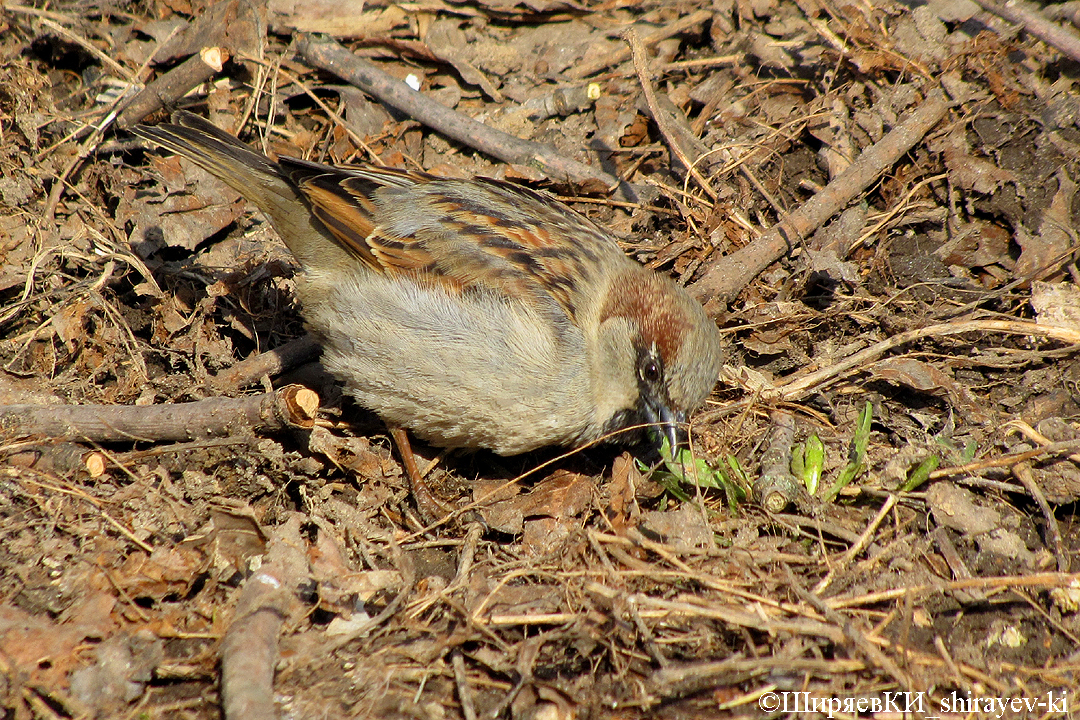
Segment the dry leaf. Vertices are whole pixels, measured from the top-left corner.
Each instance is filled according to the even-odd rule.
[[[1016,239],[1022,250],[1014,271],[1014,277],[1021,278],[1031,276],[1038,277],[1061,272],[1056,264],[1064,261],[1068,252],[1076,246],[1076,233],[1073,228],[1072,207],[1077,187],[1065,170],[1061,168],[1056,175],[1058,188],[1049,206],[1045,211],[1037,234],[1033,236],[1020,231],[1016,232]]]
[[[497,502],[482,509],[481,514],[491,528],[510,534],[520,534],[525,518],[541,516],[555,518],[578,515],[590,506],[596,490],[594,483],[586,476],[565,471],[558,471],[548,478],[538,483],[530,493]]]
[[[875,363],[871,368],[871,373],[875,378],[904,385],[923,392],[927,392],[937,395],[945,394],[953,406],[974,422],[987,422],[991,417],[971,394],[969,390],[946,373],[930,364],[911,358],[894,358]]]

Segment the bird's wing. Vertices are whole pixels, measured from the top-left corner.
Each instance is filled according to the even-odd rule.
[[[425,273],[460,288],[482,287],[515,296],[544,294],[553,298],[572,319],[584,298],[580,294],[606,262],[627,260],[611,235],[548,195],[493,179],[462,180],[441,178],[422,173],[373,167],[338,168],[285,157],[279,159],[279,166],[311,206],[313,213],[345,248],[371,268],[385,273]]]

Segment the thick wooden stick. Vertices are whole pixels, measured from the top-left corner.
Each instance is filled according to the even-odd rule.
[[[436,102],[365,60],[356,56],[335,41],[301,34],[297,41],[297,50],[313,66],[330,72],[429,127],[459,142],[506,162],[534,167],[558,183],[569,180],[579,183],[591,182],[600,190],[612,191],[623,184],[619,179],[599,169],[568,158],[554,149],[518,138],[485,125]]]
[[[145,406],[111,405],[0,405],[0,433],[7,436],[41,435],[58,439],[99,442],[167,441],[187,441],[247,432],[282,429],[288,427],[311,427],[318,402],[317,394],[303,386],[291,385],[273,392],[238,398],[212,398],[193,402]]]
[[[944,116],[950,105],[942,92],[935,90],[929,94],[923,103],[881,140],[864,151],[859,158],[824,188],[749,245],[715,261],[705,274],[687,288],[704,303],[708,312],[715,315],[760,273],[806,238],[831,217],[842,210],[919,142]]]

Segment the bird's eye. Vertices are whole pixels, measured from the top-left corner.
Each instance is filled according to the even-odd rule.
[[[651,360],[644,363],[641,369],[642,378],[646,381],[652,383],[658,382],[661,378],[662,375],[661,370],[657,362]]]

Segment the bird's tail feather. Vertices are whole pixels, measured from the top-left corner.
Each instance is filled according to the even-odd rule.
[[[131,129],[133,133],[187,158],[224,182],[257,206],[269,219],[294,256],[308,269],[321,269],[347,266],[349,254],[311,213],[308,204],[296,187],[282,172],[280,165],[204,119],[191,113],[179,111],[172,115],[172,122],[154,126],[138,125]]]

